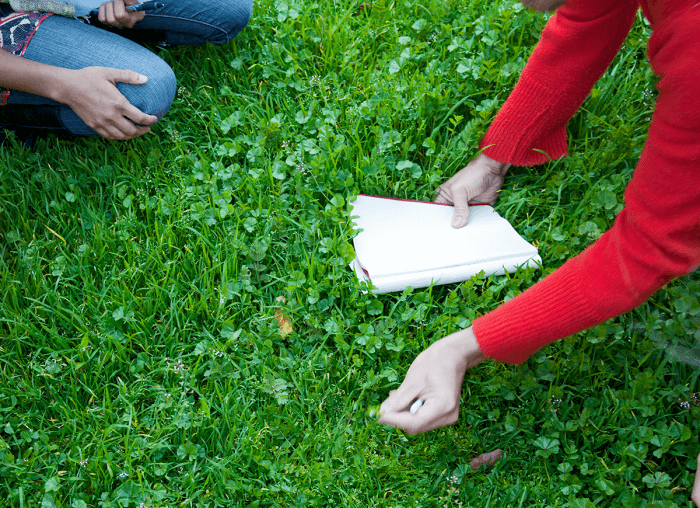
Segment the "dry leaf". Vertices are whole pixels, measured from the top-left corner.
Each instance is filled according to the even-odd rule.
[[[503,450],[498,449],[493,451],[479,455],[470,462],[469,465],[473,471],[477,470],[482,466],[492,466],[495,462],[503,457]]]
[[[293,332],[293,328],[287,317],[282,313],[280,309],[275,309],[275,318],[278,322],[280,334],[283,338]],[[282,302],[283,304],[287,302],[283,296],[276,297],[276,301]]]
[[[358,6],[356,11],[355,14],[358,15],[362,13],[371,9],[371,4],[368,2],[363,2]]]

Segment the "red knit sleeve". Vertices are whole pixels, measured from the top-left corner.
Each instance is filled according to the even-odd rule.
[[[655,291],[672,279],[696,269],[700,261],[700,109],[700,67],[696,63],[700,51],[700,6],[659,24],[650,40],[648,53],[654,70],[661,78],[657,86],[659,93],[647,140],[632,179],[625,192],[625,206],[611,229],[579,256],[570,260],[553,273],[517,297],[472,323],[475,334],[484,354],[501,361],[520,363],[539,348],[553,341],[582,330],[640,305]]]
[[[497,115],[480,145],[486,155],[493,159],[522,166],[542,163],[565,155],[567,149],[565,125],[580,107],[594,85],[610,64],[631,29],[638,7],[637,0],[569,0],[549,20],[536,47],[511,94]]]

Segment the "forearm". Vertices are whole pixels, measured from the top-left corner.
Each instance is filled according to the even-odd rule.
[[[633,23],[637,7],[635,0],[612,2],[608,0],[569,0],[549,21],[516,86],[496,117],[480,146],[486,155],[497,160],[511,162],[517,165],[539,164],[565,155],[567,150],[565,125],[579,108],[595,83],[609,65],[621,46]]]
[[[642,304],[658,289],[674,278],[688,272],[699,260],[700,242],[690,236],[698,233],[698,227],[689,227],[685,233],[667,230],[657,236],[637,227],[636,217],[626,209],[618,218],[614,227],[579,256],[573,259],[520,295],[474,321],[473,329],[480,347],[484,354],[499,361],[520,364],[539,349],[550,343],[589,328],[628,311]],[[678,252],[670,252],[667,246],[662,245],[664,239],[679,234],[685,237],[684,248],[688,250],[685,256]],[[661,220],[652,225],[662,229]],[[690,211],[697,213],[699,206]]]
[[[102,67],[87,67],[75,70],[65,69],[39,63],[16,57],[0,50],[0,86],[23,91],[46,97],[67,105],[91,128],[100,135],[112,139],[129,139],[149,132],[149,126],[157,122],[159,117],[145,113],[130,103],[117,87],[117,83],[124,83],[132,85],[143,85],[147,83],[147,77],[133,71]]]
[[[70,84],[73,79],[72,75],[75,71],[32,61],[0,50],[0,87],[26,92],[49,98],[61,103],[66,103],[70,94]]]
[[[477,156],[477,159],[482,158],[485,162],[496,170],[500,176],[505,176],[505,175],[512,165],[511,163],[507,163],[501,162],[490,157],[483,153],[482,153]]]

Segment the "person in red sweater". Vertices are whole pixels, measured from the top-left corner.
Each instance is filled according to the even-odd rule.
[[[533,165],[564,156],[567,150],[565,127],[618,52],[632,26],[640,5],[654,32],[648,43],[648,56],[653,70],[660,78],[657,87],[659,93],[644,149],[625,194],[625,206],[610,229],[585,251],[517,297],[475,320],[470,327],[435,342],[415,359],[401,385],[382,403],[380,422],[402,428],[413,434],[456,422],[458,415],[461,386],[466,370],[488,358],[519,365],[544,345],[578,332],[637,307],[671,279],[693,272],[700,263],[700,54],[700,3],[696,0],[522,0],[525,5],[542,11],[557,9],[544,28],[542,36],[514,88],[480,144],[481,154],[439,188],[438,202],[456,205],[451,226],[458,228],[468,224],[468,203],[493,203],[510,165]],[[413,414],[408,410],[418,398],[425,404]],[[700,503],[700,487],[696,481],[693,500]]]

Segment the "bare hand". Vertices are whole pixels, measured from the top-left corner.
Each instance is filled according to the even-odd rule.
[[[691,499],[698,508],[700,508],[700,454],[697,459],[698,466],[697,469],[691,496]]]
[[[390,393],[389,397],[382,403],[380,410],[381,416],[380,423],[402,428],[410,434],[420,433],[439,427],[455,423],[458,417],[461,388],[466,369],[479,364],[487,358],[480,350],[471,327],[450,335],[434,343],[416,357],[409,369],[404,380],[398,389]],[[415,414],[410,413],[409,408],[416,399],[421,399],[425,402]]]
[[[145,11],[135,12],[127,12],[124,6],[138,4],[140,0],[116,0],[100,5],[98,19],[101,23],[119,28],[131,28],[139,21],[143,19],[145,15]]]
[[[147,77],[133,71],[99,67],[88,67],[74,71],[69,71],[75,73],[66,93],[65,99],[61,101],[69,105],[80,118],[100,135],[106,138],[124,140],[133,138],[148,133],[151,127],[159,119],[153,115],[147,115],[131,104],[115,86],[119,82],[140,85],[147,83]]]
[[[497,194],[503,183],[505,174],[510,167],[511,163],[501,163],[490,158],[483,154],[480,154],[439,188],[439,193],[435,201],[439,203],[453,204],[455,208],[451,224],[452,227],[458,229],[468,224],[470,214],[468,204],[493,204],[497,198]]]

